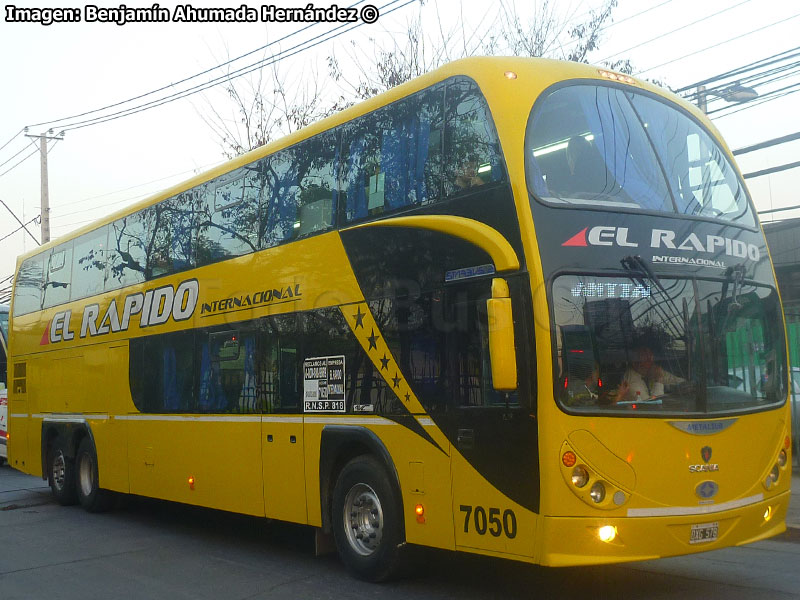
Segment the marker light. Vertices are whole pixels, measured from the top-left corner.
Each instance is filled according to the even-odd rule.
[[[763,515],[765,522],[767,522],[772,519],[773,514],[773,510],[771,506],[768,506]]]
[[[607,525],[599,528],[598,532],[598,536],[600,540],[607,543],[611,542],[615,539],[617,534],[617,530],[615,526]]]
[[[791,445],[791,438],[788,436],[786,436],[784,442],[784,447],[787,449],[789,449]]]
[[[574,466],[577,462],[577,458],[574,452],[570,451],[566,451],[562,456],[562,462],[566,467],[570,468]]]
[[[424,510],[424,506],[421,504],[417,504],[415,507],[415,513],[417,522],[423,524],[425,523]]]
[[[571,480],[574,485],[579,488],[584,487],[588,483],[589,477],[587,470],[582,466],[575,466],[572,472]]]
[[[625,83],[632,84],[636,83],[634,79],[630,76],[601,69],[598,69],[598,73],[604,78],[614,81],[619,81]]]
[[[510,80],[513,80],[517,78],[517,74],[515,72],[511,71],[506,71],[504,74],[505,77]]]
[[[195,482],[195,480],[194,476],[189,476],[188,481],[189,488],[192,490],[194,490]]]

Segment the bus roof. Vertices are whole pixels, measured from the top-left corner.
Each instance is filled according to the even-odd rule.
[[[151,195],[140,201],[101,218],[25,253],[17,257],[17,270],[24,259],[56,246],[150,206],[210,180],[370,112],[451,77],[460,75],[470,77],[475,80],[485,93],[492,80],[505,76],[506,72],[511,71],[524,81],[535,82],[541,90],[559,81],[584,78],[602,80],[601,71],[610,72],[600,67],[582,63],[541,58],[517,57],[470,57],[453,61],[380,94],[356,104],[288,135],[236,157],[189,179]],[[645,81],[635,79],[636,86],[678,103],[689,110],[720,138],[718,131],[704,115],[693,105],[664,89]]]

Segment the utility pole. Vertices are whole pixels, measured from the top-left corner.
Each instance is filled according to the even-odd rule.
[[[697,105],[704,114],[708,113],[707,106],[706,85],[699,85],[697,88]]]
[[[44,133],[37,135],[24,134],[28,137],[39,138],[41,174],[41,207],[40,211],[41,219],[41,243],[44,244],[50,241],[49,198],[47,151],[47,140],[63,140],[64,131],[57,136],[49,136]],[[52,129],[46,133],[52,134]]]

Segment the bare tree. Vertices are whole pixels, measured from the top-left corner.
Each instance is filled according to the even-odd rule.
[[[232,157],[269,142],[362,100],[376,95],[432,70],[451,60],[476,55],[505,55],[558,58],[587,63],[589,54],[599,48],[604,28],[609,25],[618,0],[606,0],[600,8],[580,17],[558,14],[554,0],[541,0],[529,17],[523,19],[512,0],[505,0],[497,5],[489,2],[483,15],[463,15],[464,5],[459,3],[460,18],[447,29],[437,1],[430,7],[436,15],[436,23],[423,10],[426,0],[421,0],[417,11],[406,21],[404,34],[369,38],[367,49],[354,43],[328,58],[324,76],[315,67],[295,75],[291,82],[275,62],[266,74],[261,70],[255,79],[243,82],[239,79],[231,80],[224,89],[232,102],[234,116],[226,118],[213,104],[203,118],[218,138],[226,156]],[[629,61],[621,60],[607,66],[629,73],[633,70]],[[330,88],[336,88],[336,94],[329,93]]]

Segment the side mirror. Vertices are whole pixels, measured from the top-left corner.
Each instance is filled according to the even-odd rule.
[[[517,375],[512,306],[507,282],[499,277],[492,280],[492,298],[487,300],[488,325],[489,337],[489,348],[493,386],[497,391],[511,391],[517,389]]]

